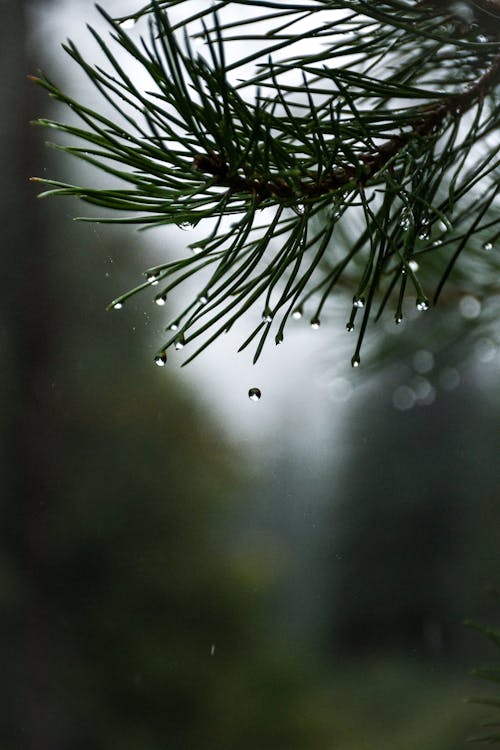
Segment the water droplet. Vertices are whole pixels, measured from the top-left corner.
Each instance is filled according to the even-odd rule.
[[[481,305],[480,301],[471,295],[466,295],[459,301],[459,307],[461,315],[465,318],[471,320],[476,318],[480,315],[481,311]]]
[[[395,317],[395,321],[396,325],[400,325],[402,323],[403,319],[403,318],[402,314],[396,314]]]
[[[119,310],[123,308],[123,302],[119,301],[118,301],[114,303],[113,304],[112,306],[114,310]]]
[[[283,342],[284,338],[283,332],[281,331],[282,332],[278,332],[275,337],[275,344],[278,345],[279,345]]]
[[[301,215],[303,215],[305,211],[305,207],[303,203],[299,203],[292,207],[296,214]]]
[[[153,286],[157,285],[159,283],[160,273],[161,272],[150,272],[152,273],[148,273],[146,277],[148,282]]]
[[[354,355],[351,360],[351,364],[353,368],[358,368],[360,365],[360,359],[359,355]]]
[[[428,240],[430,237],[430,228],[427,226],[422,226],[418,234],[418,238],[422,240]]]
[[[167,359],[167,353],[164,351],[157,354],[154,359],[155,364],[159,367],[164,367],[166,363]]]
[[[164,306],[166,303],[167,295],[164,293],[161,294],[156,296],[154,302],[159,306]]]
[[[318,330],[320,327],[320,319],[316,317],[310,321],[310,325],[313,330]]]
[[[432,244],[433,247],[438,247],[442,245],[443,244],[443,240],[442,239],[438,239],[432,242]]]
[[[430,306],[429,301],[425,298],[422,297],[417,299],[416,304],[417,310],[422,311],[426,311],[428,310]]]
[[[123,29],[129,29],[133,28],[136,24],[136,19],[134,18],[127,18],[120,22],[119,26]]]
[[[256,387],[253,387],[249,389],[248,396],[251,401],[255,402],[259,401],[261,397],[261,393],[260,389]]]
[[[356,308],[363,308],[365,304],[365,298],[362,296],[358,296],[356,294],[353,298],[353,306]]]
[[[354,330],[355,326],[353,322],[349,321],[346,324],[346,328],[347,332],[351,332]]]
[[[184,348],[185,344],[185,339],[183,334],[180,334],[178,338],[176,340],[174,346],[176,350],[180,350]]]
[[[268,309],[267,309],[263,311],[262,316],[262,320],[267,323],[271,323],[273,318],[272,317],[271,311]]]
[[[302,309],[300,308],[296,308],[292,313],[292,318],[293,318],[297,320],[301,319],[303,315]]]
[[[412,259],[413,260],[410,260],[408,264],[410,268],[413,272],[415,272],[419,270],[419,266],[418,262]]]
[[[401,210],[400,216],[400,225],[403,231],[407,231],[410,227],[413,222],[413,213],[410,208],[406,207]]]
[[[198,302],[202,305],[203,305],[207,304],[208,300],[208,298],[206,294],[203,293],[198,296]]]
[[[487,251],[488,252],[492,250],[493,248],[493,243],[490,241],[485,241],[482,246],[483,250]]]
[[[179,327],[179,324],[176,322],[172,322],[169,326],[169,330],[173,331],[177,331]]]
[[[187,231],[193,228],[193,224],[191,222],[187,221],[184,221],[177,224],[177,227],[185,231]]]
[[[488,39],[484,34],[478,34],[476,38],[476,41],[479,43],[485,43],[489,40]]]

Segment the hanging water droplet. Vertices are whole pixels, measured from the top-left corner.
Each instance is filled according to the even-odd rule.
[[[347,332],[351,332],[353,331],[355,327],[354,322],[350,321],[349,320],[346,324],[346,328]]]
[[[351,360],[351,364],[353,368],[358,368],[360,365],[360,359],[359,355],[354,355]]]
[[[422,311],[426,311],[430,308],[429,302],[427,299],[422,297],[417,299],[416,304],[417,310]]]
[[[428,240],[430,237],[430,228],[427,226],[422,226],[420,230],[419,229],[418,238],[421,240]]]
[[[310,325],[313,330],[318,330],[320,327],[320,319],[316,317],[310,321]]]
[[[271,311],[269,309],[265,309],[267,310],[264,310],[262,316],[262,320],[267,323],[271,323],[273,318],[272,317]]]
[[[173,331],[177,331],[179,327],[179,326],[178,322],[173,321],[169,326],[169,330]]]
[[[164,306],[166,303],[167,295],[164,293],[161,294],[156,296],[154,302],[159,306]]]
[[[256,387],[251,387],[248,392],[248,396],[251,401],[255,402],[259,401],[261,397],[261,393],[260,389]]]
[[[292,314],[292,318],[293,318],[296,320],[298,320],[302,318],[303,314],[302,310],[300,307],[293,310]]]
[[[119,310],[123,308],[123,302],[119,301],[116,301],[112,306],[114,310]]]
[[[410,260],[408,264],[410,268],[413,272],[415,272],[419,270],[419,266],[418,262],[412,259],[413,260]]]
[[[492,250],[493,248],[493,243],[490,241],[485,241],[482,246],[483,250],[487,251],[488,252]]]
[[[207,304],[208,300],[208,298],[206,294],[203,293],[198,296],[198,302],[202,305],[203,305]]]
[[[193,224],[191,222],[187,221],[184,221],[177,224],[177,227],[185,231],[187,231],[193,228]]]
[[[152,273],[148,273],[146,277],[148,282],[153,286],[155,286],[159,283],[160,273],[161,272],[150,272]]]
[[[185,344],[185,339],[183,334],[181,334],[176,340],[174,346],[176,350],[180,350],[184,348]]]
[[[154,359],[155,364],[159,367],[164,367],[166,363],[167,359],[167,353],[164,351],[157,354]]]
[[[433,240],[432,246],[434,247],[438,247],[442,245],[443,244],[443,240],[442,239],[438,239],[434,241]]]
[[[275,337],[275,343],[276,345],[280,345],[283,341],[284,339],[284,335],[282,331],[281,331],[277,333]]]
[[[305,211],[305,207],[303,203],[299,203],[292,207],[296,214],[301,215],[303,215]]]
[[[363,296],[359,296],[355,295],[353,298],[353,306],[356,308],[363,308],[365,304],[365,299]]]
[[[402,324],[403,318],[402,314],[396,314],[395,317],[395,321],[396,325]]]
[[[484,34],[478,34],[476,38],[476,41],[479,43],[485,43],[489,40],[488,39]]]
[[[120,22],[119,25],[122,29],[129,29],[133,28],[136,24],[136,19],[134,18],[127,18]]]
[[[400,216],[400,225],[403,231],[407,231],[410,227],[413,222],[413,213],[410,208],[406,207],[401,210]]]

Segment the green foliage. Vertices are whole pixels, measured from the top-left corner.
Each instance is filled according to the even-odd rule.
[[[205,235],[190,245],[193,254],[148,269],[146,282],[115,299],[109,307],[120,307],[133,294],[158,283],[160,305],[171,290],[192,276],[203,279],[202,290],[167,327],[169,334],[158,354],[163,357],[172,344],[198,342],[188,362],[250,309],[259,308],[262,318],[240,348],[256,340],[255,361],[272,330],[276,343],[281,343],[290,315],[300,316],[306,303],[314,326],[337,290],[347,289],[353,300],[347,328],[352,331],[361,316],[352,365],[359,365],[361,346],[369,321],[392,309],[396,324],[402,321],[408,300],[422,312],[438,299],[460,257],[493,247],[500,234],[498,210],[498,141],[494,135],[499,110],[493,94],[500,78],[500,54],[495,32],[436,9],[432,4],[395,0],[373,3],[358,0],[314,0],[276,3],[269,0],[222,0],[213,7],[190,14],[188,0],[151,3],[128,18],[148,17],[148,38],[134,41],[135,33],[100,9],[111,29],[112,46],[91,28],[108,68],[88,63],[71,41],[64,47],[90,79],[113,112],[107,116],[74,100],[43,74],[37,80],[57,100],[69,106],[84,125],[41,119],[38,123],[79,139],[84,144],[59,146],[117,180],[117,187],[92,188],[39,179],[51,187],[41,195],[69,195],[123,215],[90,220],[132,223],[147,227],[175,224],[183,228],[202,226]],[[478,282],[481,293],[489,293],[497,276],[492,253],[483,253],[474,265],[486,269]],[[129,73],[123,53],[144,71],[150,84],[138,85]],[[184,19],[173,25],[167,11],[185,4]],[[253,43],[247,55],[237,51],[244,41]],[[203,53],[193,46],[203,41]],[[234,8],[239,20],[227,15]]]

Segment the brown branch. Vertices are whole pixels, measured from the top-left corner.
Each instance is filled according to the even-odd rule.
[[[496,54],[488,68],[479,79],[462,90],[428,106],[410,130],[406,133],[392,135],[388,140],[375,150],[361,155],[362,171],[351,165],[338,166],[324,175],[320,182],[303,180],[300,184],[300,190],[281,177],[264,178],[257,176],[251,177],[238,173],[231,173],[230,165],[218,153],[200,154],[193,159],[193,166],[196,170],[214,176],[216,185],[225,186],[233,193],[249,193],[255,195],[259,201],[276,198],[290,202],[316,198],[344,187],[354,179],[360,184],[364,184],[381,170],[415,137],[431,137],[438,131],[447,117],[459,117],[490,91],[500,80],[500,53]]]

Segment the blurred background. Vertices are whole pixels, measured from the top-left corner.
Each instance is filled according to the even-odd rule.
[[[86,49],[85,21],[102,24],[91,4],[74,0],[0,0],[2,245],[0,521],[0,655],[4,693],[0,706],[1,750],[155,750],[160,747],[181,750],[455,750],[474,729],[485,710],[463,705],[463,698],[481,691],[469,670],[495,658],[486,642],[463,625],[465,618],[498,625],[499,611],[486,589],[500,581],[499,353],[493,339],[482,336],[464,359],[452,346],[442,353],[421,343],[434,324],[432,318],[406,332],[405,344],[394,334],[386,364],[369,366],[351,372],[341,316],[314,333],[300,323],[280,348],[253,368],[248,353],[236,355],[238,335],[219,344],[182,371],[174,360],[161,370],[151,363],[168,316],[140,297],[118,313],[106,313],[105,304],[139,280],[141,272],[161,258],[185,251],[185,233],[174,229],[143,234],[129,229],[72,222],[82,206],[61,200],[38,201],[30,174],[79,182],[81,167],[43,145],[48,133],[28,124],[33,118],[62,115],[26,77],[40,68],[77,97],[88,93],[59,46],[68,35]],[[135,2],[102,3],[112,13],[127,13]],[[246,397],[252,385],[263,390],[258,404]],[[457,310],[453,324],[475,318]]]

